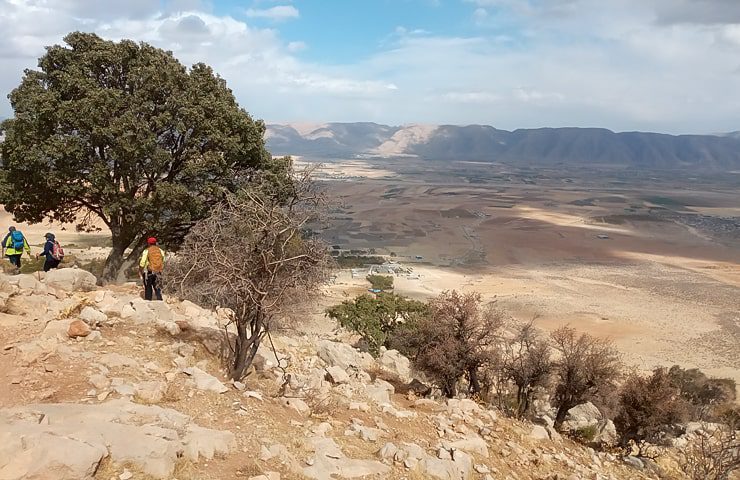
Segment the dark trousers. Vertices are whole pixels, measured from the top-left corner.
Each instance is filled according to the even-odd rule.
[[[159,275],[151,272],[146,272],[144,277],[145,299],[148,300],[152,300],[155,294],[157,300],[162,300],[161,286],[160,282]]]
[[[11,263],[15,266],[20,269],[21,267],[21,260],[22,254],[17,254],[15,255],[8,255],[8,257]]]
[[[45,261],[43,268],[44,272],[47,272],[52,269],[58,268],[60,261],[52,258],[47,258]]]

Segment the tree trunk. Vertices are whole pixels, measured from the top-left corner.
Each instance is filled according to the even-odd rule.
[[[101,280],[105,283],[108,283],[116,280],[123,263],[123,256],[128,245],[118,240],[118,242],[114,236],[114,242],[111,251],[106,259],[102,274]]]
[[[554,427],[556,431],[560,432],[563,422],[564,422],[570,408],[572,408],[566,401],[560,404],[558,409],[554,423]]]
[[[468,371],[470,386],[470,394],[477,394],[481,391],[480,383],[478,379],[477,367],[471,367]]]
[[[247,322],[237,322],[237,339],[235,349],[235,355],[233,367],[231,374],[233,380],[238,381],[242,379],[246,370],[250,367],[255,357],[262,339],[265,335],[267,331],[264,323],[259,316],[253,320],[249,324],[251,328],[251,334],[248,338]]]

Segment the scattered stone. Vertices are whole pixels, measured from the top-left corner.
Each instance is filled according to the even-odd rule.
[[[549,440],[550,436],[547,429],[543,426],[539,425],[534,425],[530,434],[530,438],[537,440]]]
[[[191,376],[195,383],[197,390],[212,391],[218,393],[224,393],[228,391],[227,387],[215,377],[202,370],[197,367],[188,367],[183,370],[183,372]]]
[[[323,340],[318,343],[317,352],[319,357],[330,366],[338,366],[345,370],[353,366],[366,370],[371,368],[375,362],[373,358],[369,354],[360,352],[347,344],[328,340]]]
[[[262,402],[263,398],[263,397],[261,392],[253,391],[244,391],[242,396],[249,398],[254,398]]]
[[[125,469],[124,469],[123,473],[119,475],[119,480],[130,480],[132,477],[133,479],[133,475],[129,470]]]
[[[281,397],[279,400],[284,407],[292,409],[302,415],[306,415],[310,414],[310,408],[303,400],[296,398],[289,398]]]
[[[89,306],[85,306],[79,314],[79,318],[85,322],[92,327],[97,326],[103,324],[107,322],[108,318],[106,314],[95,309]]]
[[[344,369],[338,366],[330,366],[326,368],[326,379],[335,384],[345,384],[350,382],[350,378]]]
[[[109,368],[123,368],[121,367],[139,368],[139,362],[135,359],[113,352],[115,353],[107,353],[100,356],[99,362]]]
[[[368,398],[377,403],[382,404],[390,404],[390,394],[394,393],[395,389],[390,383],[379,379],[377,379],[370,385],[365,385],[365,392]]]
[[[643,470],[645,466],[643,461],[639,458],[634,456],[626,456],[623,460],[625,463],[639,470]]]
[[[71,338],[84,337],[88,336],[91,332],[91,328],[88,324],[81,320],[75,320],[70,323],[67,331],[67,335]]]
[[[367,403],[363,402],[350,402],[349,406],[349,410],[355,410],[364,412],[368,412],[370,411],[370,407]]]
[[[163,398],[167,388],[167,383],[160,381],[145,381],[136,385],[135,390],[135,397],[143,402],[153,404],[159,403]]]
[[[233,384],[234,388],[239,391],[241,391],[245,390],[246,386],[244,383],[238,381],[234,381]]]
[[[76,268],[62,268],[47,272],[44,280],[47,285],[54,288],[65,291],[91,291],[96,289],[97,279],[93,274],[84,270]]]

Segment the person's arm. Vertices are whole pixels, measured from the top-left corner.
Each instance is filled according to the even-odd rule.
[[[5,249],[8,247],[8,241],[10,237],[10,233],[7,233],[2,242],[2,246],[4,250]]]
[[[24,249],[29,256],[30,258],[31,256],[31,250],[26,238],[24,237]]]
[[[37,254],[37,259],[41,256],[43,256],[47,258],[50,258],[53,251],[53,242],[47,241],[44,246],[44,250],[41,254]]]
[[[139,274],[143,279],[146,266],[147,268],[148,260],[148,249],[145,249],[142,253],[139,264]]]

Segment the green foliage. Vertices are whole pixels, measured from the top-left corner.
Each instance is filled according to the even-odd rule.
[[[570,436],[575,440],[582,443],[590,443],[594,441],[599,432],[598,425],[593,424],[588,426],[580,427],[570,432]]]
[[[342,326],[356,332],[367,342],[369,351],[372,355],[377,356],[381,346],[387,346],[393,331],[403,324],[411,323],[426,312],[426,306],[423,302],[415,301],[399,295],[387,293],[381,293],[376,297],[365,294],[326,309],[326,315],[336,321]]]
[[[386,290],[393,290],[393,276],[378,275],[372,274],[374,275],[368,275],[366,278],[370,283],[373,289]]]
[[[290,185],[285,173],[290,159],[273,160],[264,147],[264,123],[252,119],[238,104],[223,79],[214,74],[210,66],[198,63],[188,70],[170,53],[143,43],[106,41],[93,34],[74,32],[65,37],[66,46],[50,46],[39,60],[39,70],[27,70],[19,86],[8,95],[15,115],[1,124],[6,137],[1,147],[5,184],[0,190],[0,200],[18,221],[39,222],[45,219],[77,223],[79,229],[98,230],[94,217],[99,218],[112,232],[113,250],[106,264],[106,277],[111,278],[120,267],[125,249],[133,247],[132,259],[142,250],[143,238],[153,232],[169,250],[177,245],[194,223],[208,214],[212,206],[253,178],[255,170],[261,170],[282,189]]]

